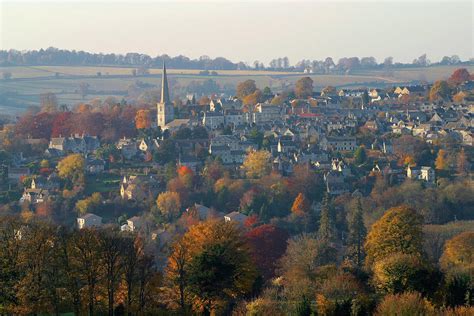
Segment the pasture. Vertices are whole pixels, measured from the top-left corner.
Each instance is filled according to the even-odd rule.
[[[96,67],[88,66],[13,66],[9,67],[0,67],[0,73],[8,72],[12,75],[10,80],[0,80],[0,112],[11,114],[20,113],[30,106],[39,104],[41,93],[52,92],[56,94],[60,104],[72,105],[97,98],[104,99],[109,96],[113,96],[120,100],[128,96],[128,89],[138,80],[146,84],[150,85],[150,89],[158,89],[161,81],[161,68],[153,68],[149,70],[150,74],[145,76],[132,76],[133,68],[100,66]],[[435,67],[398,69],[388,72],[379,70],[355,72],[349,75],[318,75],[293,72],[261,71],[252,70],[218,71],[218,75],[199,75],[200,70],[180,69],[168,69],[169,78],[171,87],[171,93],[184,97],[188,85],[192,82],[202,82],[209,79],[215,80],[219,86],[234,89],[239,82],[249,79],[255,80],[258,87],[263,88],[267,85],[275,91],[291,88],[298,79],[304,76],[309,76],[313,79],[315,89],[317,90],[329,85],[335,86],[339,88],[374,87],[403,84],[419,81],[432,81],[448,78],[457,66],[436,66]],[[89,85],[90,92],[83,99],[79,87],[82,82]],[[474,72],[474,66],[468,66],[468,71]]]

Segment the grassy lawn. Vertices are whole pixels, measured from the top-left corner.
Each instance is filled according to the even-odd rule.
[[[86,195],[90,195],[95,192],[106,193],[115,191],[119,193],[120,186],[119,188],[121,177],[118,175],[106,173],[95,175],[86,175],[86,189],[85,191]]]

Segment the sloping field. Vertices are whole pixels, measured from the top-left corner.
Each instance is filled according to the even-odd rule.
[[[30,105],[38,105],[40,93],[51,92],[56,93],[60,103],[70,105],[96,98],[105,98],[109,96],[115,96],[120,99],[127,95],[127,89],[138,80],[151,85],[156,88],[160,86],[161,78],[161,69],[155,68],[150,70],[150,76],[132,76],[132,68],[120,67],[38,66],[31,67],[21,66],[12,67],[0,67],[0,73],[9,72],[13,75],[10,80],[0,80],[0,111],[11,113],[17,113],[22,111]],[[320,89],[326,86],[330,85],[342,88],[369,87],[404,84],[414,81],[432,81],[448,78],[457,67],[453,66],[435,66],[437,67],[397,69],[390,72],[378,71],[357,72],[349,75],[311,75],[293,72],[257,71],[253,70],[237,71],[218,71],[218,76],[207,76],[199,75],[199,70],[177,69],[168,69],[173,94],[173,87],[180,87],[181,95],[192,81],[200,82],[211,79],[215,80],[221,87],[229,87],[234,88],[239,82],[249,79],[255,80],[258,87],[262,88],[268,85],[274,92],[289,88],[300,78],[304,76],[310,76],[314,82],[315,89]],[[79,87],[82,82],[88,83],[92,92],[83,99],[79,92]],[[474,72],[474,66],[469,66],[467,71]]]

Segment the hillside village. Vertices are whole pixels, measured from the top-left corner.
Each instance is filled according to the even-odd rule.
[[[449,80],[428,84],[396,86],[387,89],[371,88],[343,89],[327,87],[321,91],[313,91],[312,80],[306,77],[299,80],[293,90],[274,94],[268,87],[260,91],[251,79],[239,84],[235,96],[220,95],[202,96],[190,95],[183,101],[172,100],[164,63],[159,103],[137,108],[124,103],[93,105],[85,103],[70,109],[46,102],[39,112],[25,114],[12,122],[5,122],[0,133],[0,215],[20,215],[25,222],[41,219],[69,227],[88,229],[93,227],[114,228],[125,234],[138,234],[156,258],[156,265],[160,271],[165,268],[172,243],[197,223],[212,219],[236,224],[247,232],[262,224],[271,224],[293,235],[316,231],[323,212],[329,207],[334,210],[335,246],[342,259],[347,245],[347,216],[358,202],[363,206],[367,228],[379,218],[382,210],[404,203],[423,212],[425,224],[438,225],[460,220],[474,220],[472,165],[474,138],[474,79],[463,69],[457,70]]]

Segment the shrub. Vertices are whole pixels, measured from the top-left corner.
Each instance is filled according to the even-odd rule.
[[[407,292],[407,293],[387,295],[378,306],[376,312],[376,316],[400,316],[407,315],[416,316],[435,315],[435,311],[433,305],[428,301],[422,297],[420,293],[414,292]]]

